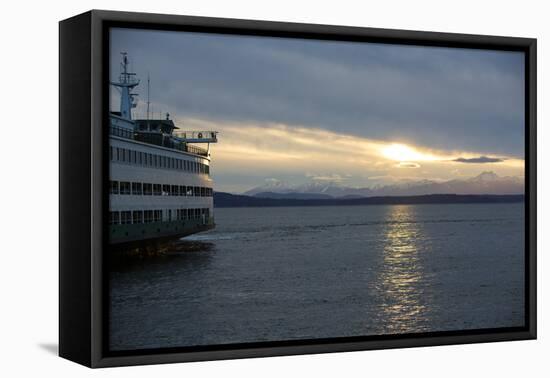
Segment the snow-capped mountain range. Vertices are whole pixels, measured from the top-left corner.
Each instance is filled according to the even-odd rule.
[[[524,194],[524,178],[507,176],[505,177],[499,176],[493,172],[483,172],[477,176],[464,179],[455,179],[442,182],[438,181],[424,180],[395,184],[362,188],[348,187],[335,182],[322,182],[314,181],[300,185],[290,185],[280,181],[274,180],[243,193],[250,196],[276,198],[297,198],[301,199],[312,198],[343,198],[383,196],[407,196],[437,194]]]

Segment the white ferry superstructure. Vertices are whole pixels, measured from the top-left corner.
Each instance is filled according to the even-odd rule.
[[[167,113],[164,119],[149,119],[149,110],[146,119],[132,119],[132,109],[136,107],[135,94],[131,91],[140,84],[135,74],[128,71],[128,59],[126,53],[122,53],[121,71],[118,81],[110,83],[120,91],[120,112],[110,111],[109,140],[110,177],[109,210],[109,243],[115,245],[143,245],[147,243],[177,238],[214,228],[213,203],[213,184],[210,174],[210,143],[217,143],[217,131],[195,131],[181,132]],[[194,144],[206,144],[206,148],[199,147]]]

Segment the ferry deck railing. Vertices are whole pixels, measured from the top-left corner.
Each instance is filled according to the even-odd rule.
[[[150,138],[144,142],[147,143],[169,148],[202,156],[208,156],[208,151],[203,148],[176,141],[170,138],[163,137],[157,140]],[[140,140],[135,137],[139,134],[132,130],[115,126],[110,126],[110,135],[133,140]]]

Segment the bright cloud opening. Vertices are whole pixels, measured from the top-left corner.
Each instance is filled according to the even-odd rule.
[[[409,146],[402,144],[392,144],[388,146],[383,148],[382,153],[383,157],[400,162],[429,161],[434,161],[439,159],[431,154],[423,153]]]

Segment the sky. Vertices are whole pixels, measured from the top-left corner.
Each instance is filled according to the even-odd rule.
[[[217,190],[239,193],[274,180],[296,185],[311,182],[331,182],[353,187],[368,187],[420,180],[442,181],[472,177],[489,170],[501,176],[524,176],[524,55],[519,52],[261,37],[116,28],[111,31],[111,77],[115,79],[120,71],[120,52],[127,52],[133,70],[142,81],[135,91],[139,96],[133,118],[146,118],[147,76],[150,77],[150,99],[153,112],[158,116],[168,114],[182,130],[218,130],[218,143],[211,146],[213,183]],[[112,88],[112,109],[118,109],[118,93]]]

